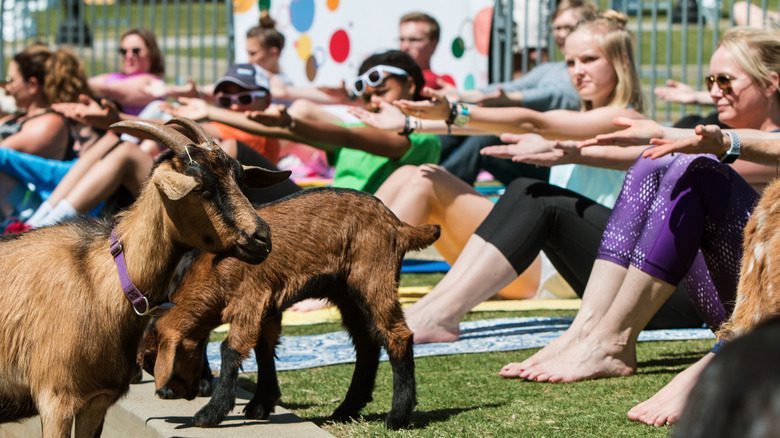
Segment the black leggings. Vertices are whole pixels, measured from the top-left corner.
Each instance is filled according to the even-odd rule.
[[[581,298],[584,292],[611,210],[577,193],[536,180],[520,178],[510,184],[489,215],[476,231],[477,235],[497,248],[507,259],[519,275],[528,268],[542,249],[557,270]],[[652,319],[647,328],[701,327],[703,323],[683,287],[679,287]]]

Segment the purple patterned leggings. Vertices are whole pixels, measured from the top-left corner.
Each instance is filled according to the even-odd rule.
[[[628,172],[622,189],[606,227],[599,250],[598,259],[610,261],[625,267],[631,265],[652,276],[674,285],[683,280],[694,304],[704,320],[714,330],[727,318],[733,308],[742,253],[742,232],[759,196],[731,167],[720,163],[708,155],[677,154],[656,160],[639,158]]]

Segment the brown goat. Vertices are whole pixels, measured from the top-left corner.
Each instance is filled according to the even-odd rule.
[[[780,270],[776,268],[780,265],[780,209],[780,179],[777,179],[765,189],[744,230],[743,245],[743,256],[734,310],[730,318],[721,327],[718,333],[719,339],[729,339],[744,334],[763,321],[780,314]]]
[[[286,178],[290,173],[269,171],[259,168],[243,168],[221,151],[193,121],[175,118],[166,125],[139,121],[121,122],[112,126],[116,130],[161,141],[173,151],[156,166],[136,202],[126,211],[117,216],[113,229],[122,244],[129,278],[144,294],[149,304],[136,310],[124,296],[109,244],[112,224],[106,221],[79,219],[0,240],[0,368],[0,423],[40,414],[43,437],[69,437],[75,419],[76,437],[99,437],[107,409],[128,390],[130,380],[137,368],[134,356],[148,317],[139,315],[167,299],[167,287],[181,256],[193,247],[254,263],[263,262],[270,250],[270,231],[241,192],[236,180],[255,186],[270,185]]]
[[[175,306],[156,321],[157,341],[152,334],[145,368],[154,374],[158,395],[166,396],[170,391],[190,399],[196,396],[202,374],[202,354],[210,331],[223,322],[230,322],[230,332],[221,347],[222,359],[220,380],[209,403],[194,416],[194,425],[213,426],[222,421],[235,404],[235,386],[240,363],[254,347],[259,369],[257,392],[245,410],[247,418],[264,419],[270,414],[281,395],[274,366],[274,352],[281,330],[281,312],[295,302],[308,298],[327,298],[340,309],[344,325],[352,337],[357,357],[353,378],[345,399],[332,416],[337,420],[353,419],[371,399],[382,345],[387,349],[394,379],[392,408],[386,419],[387,427],[394,429],[407,425],[416,402],[412,334],[406,322],[396,293],[402,259],[407,251],[427,247],[439,237],[439,227],[432,225],[413,227],[402,222],[376,198],[365,193],[341,189],[311,189],[263,206],[257,210],[273,230],[274,250],[263,264],[253,266],[203,253],[196,258],[172,295]]]

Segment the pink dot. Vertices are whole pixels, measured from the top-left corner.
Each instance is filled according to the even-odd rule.
[[[338,63],[344,62],[348,57],[350,49],[350,42],[348,34],[342,28],[333,33],[330,39],[329,50],[330,48],[330,54],[333,60]]]
[[[474,40],[477,51],[483,55],[487,55],[489,47],[490,33],[493,11],[493,7],[486,7],[479,11],[474,18],[473,23]]]

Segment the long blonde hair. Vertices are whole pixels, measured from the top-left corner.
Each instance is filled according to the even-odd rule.
[[[572,33],[581,32],[586,32],[594,36],[599,43],[607,59],[613,67],[617,77],[617,82],[609,100],[608,106],[629,107],[639,112],[643,112],[643,98],[641,90],[641,85],[634,61],[632,36],[626,28],[628,18],[625,14],[612,10],[608,10],[601,13],[596,19],[580,23]],[[582,100],[582,110],[592,109],[592,102]]]
[[[746,27],[735,27],[724,33],[718,46],[727,50],[734,60],[750,77],[752,82],[760,87],[766,87],[772,85],[771,73],[774,72],[780,75],[780,32],[772,29],[761,29]],[[780,92],[775,95],[780,101]]]

